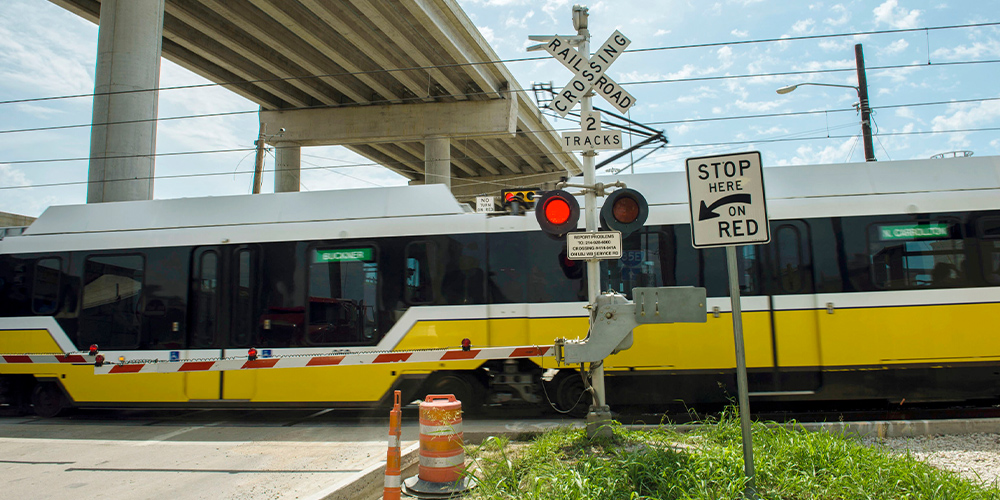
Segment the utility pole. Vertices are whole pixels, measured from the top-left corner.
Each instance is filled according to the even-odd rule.
[[[252,194],[259,194],[261,189],[262,180],[263,160],[265,144],[265,125],[262,121],[259,125],[259,134],[258,138],[254,143],[256,147],[255,167],[254,172]]]
[[[870,118],[871,111],[869,105],[866,75],[862,48],[862,44],[856,44],[855,48],[858,82],[858,91],[860,102],[861,121],[864,143],[865,157],[867,161],[876,161],[873,145]]]

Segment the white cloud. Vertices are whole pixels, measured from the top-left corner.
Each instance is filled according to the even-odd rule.
[[[534,10],[529,10],[525,15],[519,18],[515,17],[508,17],[504,24],[508,28],[514,27],[527,28],[529,20],[534,16]],[[483,28],[478,28],[481,30]]]
[[[747,102],[741,99],[733,102],[733,105],[742,110],[757,112],[764,112],[772,110],[782,105],[782,102],[775,100],[755,102]]]
[[[792,31],[797,34],[806,34],[812,32],[812,27],[816,24],[812,18],[808,19],[800,20],[794,23],[792,27]]]
[[[13,186],[28,186],[32,184],[27,178],[24,172],[8,164],[0,164],[0,186],[6,187]]]
[[[881,53],[891,55],[900,53],[909,47],[909,43],[904,39],[900,39],[882,48]]]
[[[660,29],[655,32],[653,36],[656,37],[662,36],[671,33],[671,30]]]
[[[916,114],[914,112],[912,108],[906,107],[902,107],[895,110],[895,116],[906,119],[912,119],[916,118]]]
[[[994,39],[990,39],[985,42],[976,42],[970,45],[961,45],[949,48],[941,48],[932,52],[931,56],[933,59],[960,60],[977,59],[989,57],[996,57],[1000,56],[1000,41]]]
[[[571,0],[546,0],[544,6],[540,9],[547,14],[548,14],[553,23],[563,25],[569,17],[571,11],[567,7]]]
[[[748,31],[746,30],[733,29],[731,32],[732,35],[737,37],[744,38],[748,36]]]
[[[826,146],[821,149],[815,149],[812,145],[798,147],[795,152],[795,156],[786,160],[777,160],[776,165],[815,165],[822,164],[841,163],[849,161],[860,150],[864,151],[857,138],[850,138],[834,146]]]
[[[496,39],[493,29],[489,27],[485,26],[477,26],[477,28],[480,32],[484,40],[491,45],[493,45]]]
[[[828,25],[833,26],[841,26],[848,23],[851,17],[850,12],[843,4],[837,4],[829,8],[831,14],[839,13],[841,15],[836,18],[826,18],[823,22]]]
[[[898,0],[886,0],[885,2],[874,9],[875,19],[877,23],[887,24],[895,28],[905,29],[908,28],[914,28],[918,26],[919,18],[921,11],[916,9],[908,11],[904,8],[898,6]]]
[[[934,117],[932,121],[932,128],[936,131],[955,130],[973,128],[996,121],[1000,118],[1000,101],[985,101],[980,103],[970,104],[958,104],[950,105],[948,113]]]

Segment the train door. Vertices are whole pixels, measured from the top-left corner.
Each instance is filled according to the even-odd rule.
[[[821,385],[820,364],[820,342],[817,315],[826,313],[817,301],[813,279],[813,256],[809,223],[801,220],[789,220],[772,222],[772,242],[768,247],[769,299],[772,318],[772,339],[775,371],[771,391],[757,395],[792,396],[813,394]]]
[[[251,346],[256,332],[254,319],[256,268],[256,248],[249,246],[228,247],[216,246],[196,247],[192,253],[191,274],[189,293],[187,359],[216,359],[242,354]],[[249,399],[255,391],[255,379],[253,375],[219,372],[184,373],[187,398],[197,400]]]
[[[260,248],[254,244],[230,248],[226,254],[227,262],[223,289],[224,298],[223,309],[227,327],[220,333],[222,345],[221,353],[222,357],[244,355],[257,339],[260,325],[256,318],[257,310],[258,288],[260,281],[259,270]],[[258,374],[253,370],[245,372],[220,372],[221,399],[232,400],[248,400],[256,394]]]
[[[527,296],[530,269],[527,260],[527,233],[518,232],[492,233],[487,235],[488,255],[488,316],[489,320],[488,343],[494,346],[517,345],[526,345],[530,343]]]
[[[221,346],[222,335],[224,323],[222,297],[223,256],[222,247],[216,246],[196,247],[192,252],[191,273],[189,291],[187,359],[217,359],[224,356]],[[222,398],[221,389],[221,372],[200,372],[198,373],[185,373],[185,390],[188,398],[192,400],[217,400]]]

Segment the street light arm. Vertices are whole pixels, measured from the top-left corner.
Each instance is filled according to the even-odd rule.
[[[797,84],[783,87],[776,90],[777,94],[785,94],[789,93],[793,91],[800,86],[806,85],[819,86],[835,87],[846,88],[853,88],[860,96],[860,89],[856,86],[835,84],[817,83],[801,83]]]

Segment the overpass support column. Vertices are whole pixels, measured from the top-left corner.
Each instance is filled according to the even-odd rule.
[[[296,192],[300,191],[301,158],[301,145],[291,142],[277,142],[275,145],[275,179],[274,192]]]
[[[102,0],[100,8],[99,34],[91,135],[91,156],[88,178],[87,203],[152,199],[158,91],[164,9],[164,0]]]
[[[432,137],[425,140],[425,184],[444,184],[451,190],[450,145],[450,139],[447,137]]]

